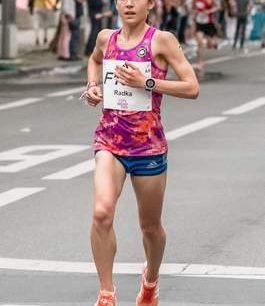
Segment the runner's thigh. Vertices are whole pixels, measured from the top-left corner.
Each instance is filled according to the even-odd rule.
[[[101,209],[110,211],[114,210],[117,200],[121,192],[126,176],[125,170],[121,164],[110,152],[102,150],[96,153],[95,160],[96,163],[94,177],[94,209]]]
[[[152,176],[132,176],[131,178],[133,186],[136,196],[137,200],[139,217],[141,227],[142,225],[155,224],[160,223],[160,221],[162,210],[164,195],[166,186],[167,172],[161,173],[163,174]]]

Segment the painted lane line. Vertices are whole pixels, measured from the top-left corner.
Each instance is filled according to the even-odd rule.
[[[28,197],[45,189],[46,188],[14,188],[12,189],[2,193],[0,193],[0,207],[2,207],[9,204],[17,201],[24,198]]]
[[[244,58],[248,58],[256,56],[260,56],[265,54],[265,50],[261,49],[263,50],[254,51],[246,53],[241,54],[239,57]]]
[[[44,177],[41,179],[46,180],[68,180],[92,171],[95,169],[95,162],[94,158],[89,160],[78,164],[72,167],[67,168],[63,170]],[[188,134],[205,128],[221,122],[227,119],[226,117],[209,117],[183,127],[167,132],[166,135],[167,140],[174,140],[178,138]]]
[[[225,56],[217,58],[210,59],[205,61],[205,64],[214,64],[223,62],[236,59],[243,58],[249,58],[259,56],[263,56],[265,54],[264,51],[254,51],[247,54],[242,54],[234,56]]]
[[[61,97],[70,95],[78,93],[80,93],[85,90],[85,89],[84,85],[83,87],[79,87],[66,90],[52,93],[51,94],[47,94],[46,97]]]
[[[166,139],[169,140],[174,140],[181,137],[186,135],[197,131],[208,127],[219,123],[224,121],[228,118],[226,117],[209,117],[204,119],[203,119],[190,124],[177,129],[175,129],[166,133]]]
[[[223,112],[222,114],[227,115],[239,115],[253,110],[257,108],[261,107],[265,105],[265,97],[261,97],[257,99],[244,104],[238,107],[234,108],[231,109]]]
[[[165,263],[161,265],[160,274],[163,275],[199,277],[233,278],[246,279],[265,279],[265,268],[263,267],[226,266],[218,265],[187,264],[186,264]],[[57,261],[37,260],[6,258],[0,258],[0,269],[13,270],[29,271],[52,272],[73,273],[96,274],[96,268],[93,262],[75,262]],[[113,270],[115,274],[138,275],[142,273],[143,263],[115,263]]]
[[[227,61],[234,59],[236,58],[233,56],[223,56],[225,57],[216,58],[207,60],[206,62],[205,60],[205,64],[213,64],[222,62]]]
[[[93,171],[95,168],[95,161],[96,160],[92,159],[85,162],[80,163],[74,166],[67,168],[63,170],[44,177],[41,179],[46,180],[68,180],[84,174]]]
[[[35,103],[40,102],[44,100],[44,98],[28,98],[24,99],[8,103],[1,105],[0,106],[0,111],[9,109],[23,106]]]
[[[0,173],[15,173],[47,162],[52,161],[59,158],[64,157],[87,150],[91,146],[79,145],[35,145],[31,146],[26,146],[6,151],[0,152],[0,161],[4,161],[9,162],[4,165],[0,167]]]

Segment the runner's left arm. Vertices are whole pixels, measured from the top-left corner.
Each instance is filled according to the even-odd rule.
[[[192,67],[185,57],[181,47],[174,35],[169,32],[163,31],[159,31],[157,36],[153,53],[163,57],[167,64],[172,67],[176,74],[178,79],[174,81],[160,79],[156,79],[156,84],[154,91],[161,93],[170,95],[181,98],[196,99],[199,93],[199,85],[196,76]],[[121,84],[136,88],[145,88],[145,77],[138,67],[127,60],[127,67],[117,66],[116,69],[116,75],[117,79]]]
[[[172,67],[177,77],[177,80],[163,80],[157,79],[156,84],[155,91],[165,94],[171,95],[176,97],[183,98],[196,99],[199,93],[199,84],[193,69],[191,65],[186,58],[181,47],[181,46],[175,36],[169,32],[159,31],[156,40],[153,52],[154,54],[158,54],[164,58],[168,64],[168,65]]]

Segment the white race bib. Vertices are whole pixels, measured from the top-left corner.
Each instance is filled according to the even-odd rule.
[[[103,102],[104,108],[111,109],[133,111],[152,111],[152,93],[141,88],[134,88],[127,86],[121,84],[116,81],[115,74],[115,69],[117,65],[121,66],[125,64],[125,61],[119,60],[103,60]],[[140,70],[147,78],[151,78],[151,62],[132,62],[132,64],[136,65]]]
[[[199,12],[198,14],[197,12],[196,21],[197,22],[201,24],[207,24],[209,22],[209,18],[207,14],[202,12]]]

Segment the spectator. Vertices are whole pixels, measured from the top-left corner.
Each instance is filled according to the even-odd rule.
[[[106,16],[106,20],[103,26],[104,27],[111,29],[115,28],[116,19],[117,13],[116,4],[116,0],[104,0],[105,5],[104,3],[103,14],[105,18]]]
[[[170,32],[177,36],[177,27],[178,13],[175,4],[173,0],[164,0],[163,6],[162,21],[161,26],[161,30],[165,30]]]
[[[236,26],[236,0],[225,0],[226,8],[226,12],[225,16],[226,22],[226,38],[231,42],[233,41],[234,37],[234,30]]]
[[[240,48],[242,49],[244,46],[246,29],[248,18],[248,16],[252,8],[252,1],[250,0],[236,0],[236,13],[237,21],[235,34],[234,39],[233,49],[235,49],[237,45],[237,42],[240,34]]]
[[[62,0],[61,14],[60,19],[60,31],[58,41],[57,52],[59,61],[60,60],[69,60],[70,56],[70,43],[71,37],[70,24],[75,18],[75,1],[73,0]]]
[[[186,43],[185,34],[188,20],[189,10],[187,2],[187,0],[180,0],[179,6],[178,7],[179,21],[178,34],[178,38],[179,42],[184,44]]]
[[[261,44],[261,48],[265,48],[265,1],[263,1],[261,9],[262,9],[263,15],[263,20],[262,33]]]
[[[82,59],[78,57],[78,49],[80,38],[80,32],[81,18],[84,12],[83,9],[83,4],[84,0],[74,0],[75,2],[75,16],[73,20],[72,19],[69,25],[70,25],[71,36],[70,43],[69,49],[70,47],[70,58],[68,58],[72,61],[80,60]]]
[[[56,6],[56,1],[52,0],[29,0],[28,7],[29,5],[30,12],[33,16],[33,25],[35,32],[35,43],[38,47],[40,45],[40,41],[39,32],[40,28],[42,27],[44,31],[44,35],[43,42],[45,45],[48,41],[48,28],[49,24],[48,23],[51,10],[55,8]]]
[[[228,37],[226,35],[226,20],[225,15],[227,8],[227,2],[224,0],[220,0],[220,9],[218,13],[218,21],[217,25],[218,29],[218,33],[220,37],[224,38]]]
[[[112,19],[112,27],[113,29],[117,29],[118,27],[118,12],[116,6],[116,0],[112,0],[110,1],[111,3],[111,8],[113,16]]]
[[[98,33],[99,33],[102,28],[102,24],[103,12],[102,14],[103,6],[103,1],[101,0],[87,0],[88,10],[89,8],[89,14],[91,25],[91,29],[87,43],[85,50],[85,55],[90,55],[94,49]]]

